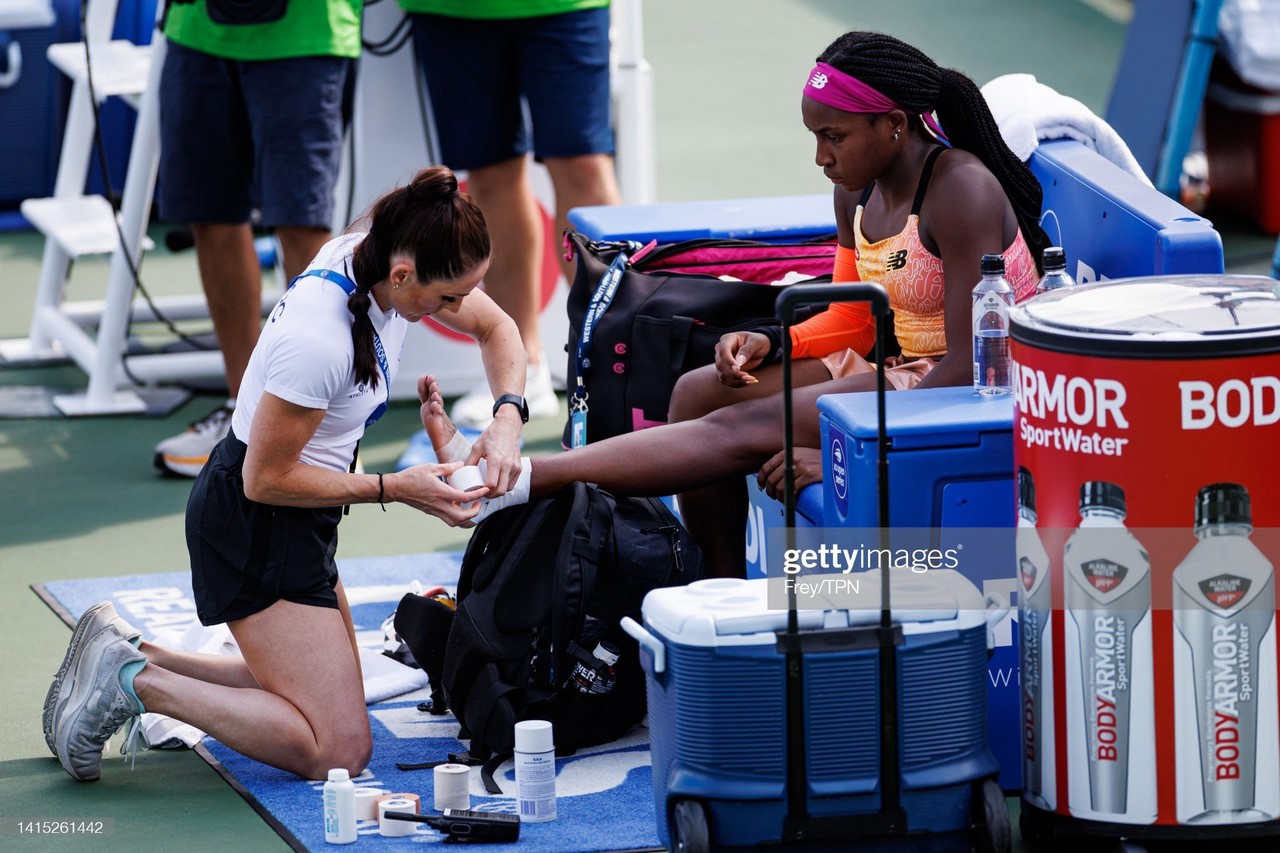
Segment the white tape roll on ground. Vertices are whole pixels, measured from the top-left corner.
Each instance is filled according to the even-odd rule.
[[[376,798],[385,795],[386,791],[377,788],[365,787],[357,787],[354,793],[355,797],[355,814],[357,820],[373,821],[378,819],[377,805]]]
[[[416,823],[412,821],[405,821],[385,818],[386,811],[416,812],[413,802],[407,799],[393,798],[381,800],[379,804],[379,834],[386,837],[400,837],[412,835],[416,829]]]
[[[447,763],[434,767],[434,807],[438,812],[446,809],[465,810],[470,808],[469,788],[470,778],[470,767],[461,764]]]

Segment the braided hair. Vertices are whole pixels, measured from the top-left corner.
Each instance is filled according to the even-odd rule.
[[[418,280],[423,282],[455,279],[474,269],[490,255],[490,239],[483,215],[473,199],[460,191],[456,175],[446,167],[436,166],[420,170],[408,185],[393,190],[376,201],[367,216],[367,235],[353,251],[352,268],[356,289],[349,297],[347,305],[353,316],[352,335],[355,355],[354,370],[357,381],[376,387],[379,374],[374,346],[374,331],[368,314],[372,287],[390,274],[391,260],[397,254],[412,255]]]
[[[898,103],[909,113],[936,112],[952,146],[973,153],[999,181],[1014,210],[1020,228],[1031,250],[1037,269],[1041,269],[1043,249],[1051,244],[1040,223],[1043,194],[1041,186],[1028,166],[1014,155],[1003,139],[984,97],[973,80],[958,70],[942,68],[917,48],[885,34],[856,31],[839,36],[817,59],[864,82]]]

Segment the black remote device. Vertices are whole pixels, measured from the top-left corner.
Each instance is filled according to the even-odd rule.
[[[388,811],[383,814],[388,819],[412,821],[425,823],[446,835],[450,841],[470,841],[488,843],[518,841],[520,829],[520,821],[517,815],[469,810],[446,810],[442,815],[422,815],[408,812]]]

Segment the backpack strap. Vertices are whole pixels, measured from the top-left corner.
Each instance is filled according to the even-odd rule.
[[[570,671],[568,645],[579,634],[588,597],[595,584],[599,559],[603,549],[603,539],[610,519],[603,500],[593,500],[593,493],[599,494],[592,486],[575,481],[573,499],[557,556],[554,588],[561,593],[552,600],[552,648],[555,654],[552,676],[554,683],[559,683]],[[579,534],[585,523],[586,539]],[[577,576],[573,577],[575,567],[579,569]]]

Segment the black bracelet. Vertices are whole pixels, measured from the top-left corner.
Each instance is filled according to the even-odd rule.
[[[378,479],[378,488],[379,486],[378,502],[385,513],[386,509],[384,502],[384,497],[383,474],[379,472],[377,473]]]
[[[766,366],[781,362],[783,357],[783,343],[782,336],[784,331],[781,326],[769,326],[754,330],[768,338],[770,346],[769,350],[761,361],[761,366]]]

